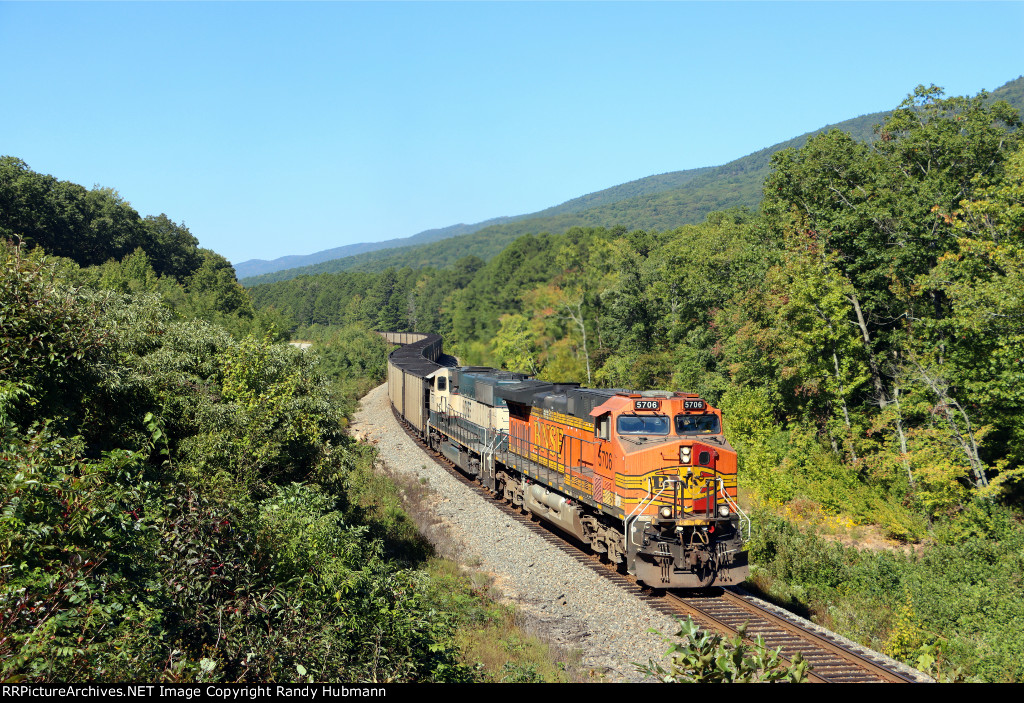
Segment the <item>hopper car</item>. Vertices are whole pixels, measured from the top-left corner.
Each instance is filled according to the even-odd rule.
[[[653,588],[699,588],[740,583],[749,573],[744,536],[749,537],[750,522],[737,505],[737,455],[723,434],[721,412],[694,393],[583,388],[579,384],[543,382],[522,374],[484,367],[455,366],[452,358],[443,356],[440,336],[387,333],[392,342],[405,343],[388,356],[388,392],[394,411],[418,438],[494,494],[567,533]]]

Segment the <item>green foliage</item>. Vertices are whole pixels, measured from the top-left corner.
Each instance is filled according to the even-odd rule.
[[[21,241],[30,249],[66,258],[84,268],[62,265],[68,284],[129,294],[158,293],[166,305],[186,317],[198,317],[223,326],[240,338],[250,333],[282,339],[281,318],[270,311],[255,313],[248,295],[237,283],[232,265],[220,255],[198,247],[198,241],[183,224],[176,224],[164,214],[142,218],[113,189],[99,188],[88,191],[82,186],[31,171],[25,163],[12,157],[0,157],[0,239],[7,245]]]
[[[511,370],[534,374],[537,370],[535,358],[536,353],[531,336],[528,332],[526,319],[520,315],[510,315],[502,317],[501,327],[496,336],[494,344],[496,358],[503,367]]]
[[[155,540],[161,506],[158,491],[138,454],[123,451],[109,452],[96,461],[83,457],[81,440],[60,438],[47,425],[22,433],[8,424],[0,433],[0,479],[4,496],[0,513],[0,551],[4,554],[0,585],[4,607],[0,614],[0,628],[6,635],[0,643],[0,678],[20,673],[32,679],[63,679],[94,666],[97,674],[116,680],[131,668],[130,654],[115,650],[113,643],[134,650],[133,654],[153,653],[146,637],[159,620],[159,597],[148,589],[155,575],[150,553]],[[134,598],[117,595],[138,588]]]
[[[764,389],[732,387],[722,396],[721,407],[725,421],[724,430],[737,448],[745,488],[753,490],[761,502],[780,506],[795,497],[794,477],[780,469],[786,452],[786,434],[773,417],[772,406]]]
[[[418,487],[401,489],[376,466],[376,454],[371,447],[360,445],[353,448],[354,460],[344,478],[344,490],[350,504],[346,512],[351,522],[366,525],[368,538],[378,540],[386,558],[411,566],[422,565],[433,553],[433,548],[420,533],[409,514],[424,509],[418,504],[422,497]]]
[[[39,253],[26,253],[23,247],[0,241],[0,256],[4,257],[0,291],[0,378],[29,396],[25,402],[10,407],[8,411],[17,421],[29,418],[28,407],[34,408],[31,414],[38,417],[81,416],[87,409],[63,393],[54,381],[71,386],[90,383],[95,377],[91,365],[101,359],[105,333],[96,322],[101,303],[97,296],[75,290],[55,277],[55,272]]]
[[[656,678],[663,683],[773,683],[778,682],[799,683],[806,682],[809,665],[798,652],[788,667],[783,664],[779,648],[773,651],[767,650],[760,636],[755,637],[752,645],[745,642],[747,625],[741,625],[737,630],[737,634],[728,640],[719,634],[701,630],[691,619],[680,621],[680,630],[674,635],[680,642],[661,636],[670,646],[665,655],[672,657],[669,670],[651,659],[647,665],[635,664],[639,672]],[[662,635],[655,630],[650,630],[655,634]]]
[[[272,681],[305,677],[374,681],[467,681],[470,672],[458,663],[453,621],[430,608],[426,576],[385,558],[385,543],[348,517],[360,514],[343,490],[361,458],[344,436],[330,385],[317,372],[317,356],[252,336],[236,339],[221,328],[202,321],[179,319],[157,296],[129,283],[154,279],[144,254],[124,263],[129,294],[72,288],[67,277],[83,273],[5,242],[0,277],[3,325],[0,329],[0,582],[0,680]]]
[[[158,275],[169,275],[182,280],[198,267],[197,242],[183,225],[176,225],[164,215],[143,219],[115,190],[107,188],[86,189],[79,185],[34,172],[19,158],[0,156],[0,237],[9,241],[19,237],[32,247],[40,246],[50,254],[69,258],[84,266],[101,264],[110,259],[120,260],[140,247],[155,259]]]
[[[1005,447],[1007,460],[988,492],[1012,494],[1020,480],[1020,467],[1024,458],[1024,426],[1021,421],[1024,399],[1021,389],[1023,367],[1021,351],[1024,340],[1024,218],[1024,149],[1023,145],[1007,158],[1005,177],[999,182],[977,191],[974,200],[962,200],[951,221],[958,234],[957,246],[944,255],[929,275],[918,280],[922,287],[941,288],[949,301],[951,310],[940,329],[948,351],[942,365],[942,373],[969,397],[977,420],[991,432],[990,445],[994,442]]]
[[[198,247],[198,241],[183,224],[176,224],[162,212],[159,216],[147,216],[142,221],[148,235],[148,243],[147,250],[157,264],[155,271],[159,276],[169,276],[180,282],[184,281],[202,266],[204,258]]]
[[[877,650],[886,651],[911,664],[939,641],[946,671],[957,669],[980,681],[1018,681],[1024,674],[1016,653],[1023,644],[1018,624],[1024,622],[1024,609],[1017,596],[1024,568],[1024,531],[1019,515],[987,502],[972,504],[960,518],[947,522],[938,534],[942,541],[921,553],[857,550],[803,531],[783,520],[763,513],[755,517],[758,528],[750,545],[752,561],[759,565],[758,583],[769,583],[768,592],[787,605],[804,604],[814,620]]]
[[[578,678],[573,658],[560,656],[534,636],[525,633],[520,625],[520,616],[511,605],[496,603],[490,596],[491,579],[485,574],[470,572],[449,560],[433,559],[427,564],[432,581],[430,598],[437,610],[454,614],[459,624],[456,636],[463,665],[474,669],[474,675],[478,681],[502,683],[563,683]]]
[[[345,418],[355,411],[358,399],[372,388],[384,381],[386,373],[387,355],[391,348],[381,336],[368,330],[362,324],[350,324],[345,326],[313,325],[297,328],[293,334],[293,338],[310,342],[319,372],[327,379],[333,388],[334,401]]]

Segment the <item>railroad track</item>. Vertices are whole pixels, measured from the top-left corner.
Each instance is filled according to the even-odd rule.
[[[790,660],[798,653],[812,665],[809,681],[824,683],[911,683],[920,679],[894,667],[874,652],[858,647],[852,647],[827,631],[810,629],[798,619],[782,610],[773,608],[736,588],[728,587],[689,594],[667,593],[663,596],[672,606],[688,613],[699,625],[725,632],[734,632],[740,625],[746,625],[748,637],[761,636],[768,649],[780,648],[783,656]]]
[[[927,681],[927,676],[902,671],[874,652],[845,642],[832,633],[822,629],[811,629],[800,619],[782,609],[767,604],[735,587],[715,588],[683,593],[668,592],[641,586],[631,577],[587,550],[583,544],[515,507],[493,497],[490,492],[458,470],[450,461],[421,442],[391,407],[397,422],[412,439],[464,486],[480,495],[520,524],[578,562],[644,601],[657,611],[675,617],[691,617],[702,629],[733,636],[739,627],[745,625],[748,641],[759,635],[769,649],[781,648],[782,657],[788,662],[799,652],[811,665],[808,681],[820,683],[909,683]]]

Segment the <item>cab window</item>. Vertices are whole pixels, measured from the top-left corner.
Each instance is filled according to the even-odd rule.
[[[676,434],[681,435],[696,435],[717,434],[721,433],[719,418],[716,414],[687,415],[680,414],[675,416],[675,426]]]
[[[446,383],[447,379],[443,376],[437,376],[436,379],[436,389],[439,391],[446,391]]]
[[[617,418],[616,429],[620,435],[669,435],[670,424],[668,416],[660,415],[621,415]]]

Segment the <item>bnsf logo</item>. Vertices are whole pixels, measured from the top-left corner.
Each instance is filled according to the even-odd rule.
[[[556,452],[561,452],[564,433],[562,429],[556,426],[547,425],[535,420],[534,425],[536,443],[545,449]]]

